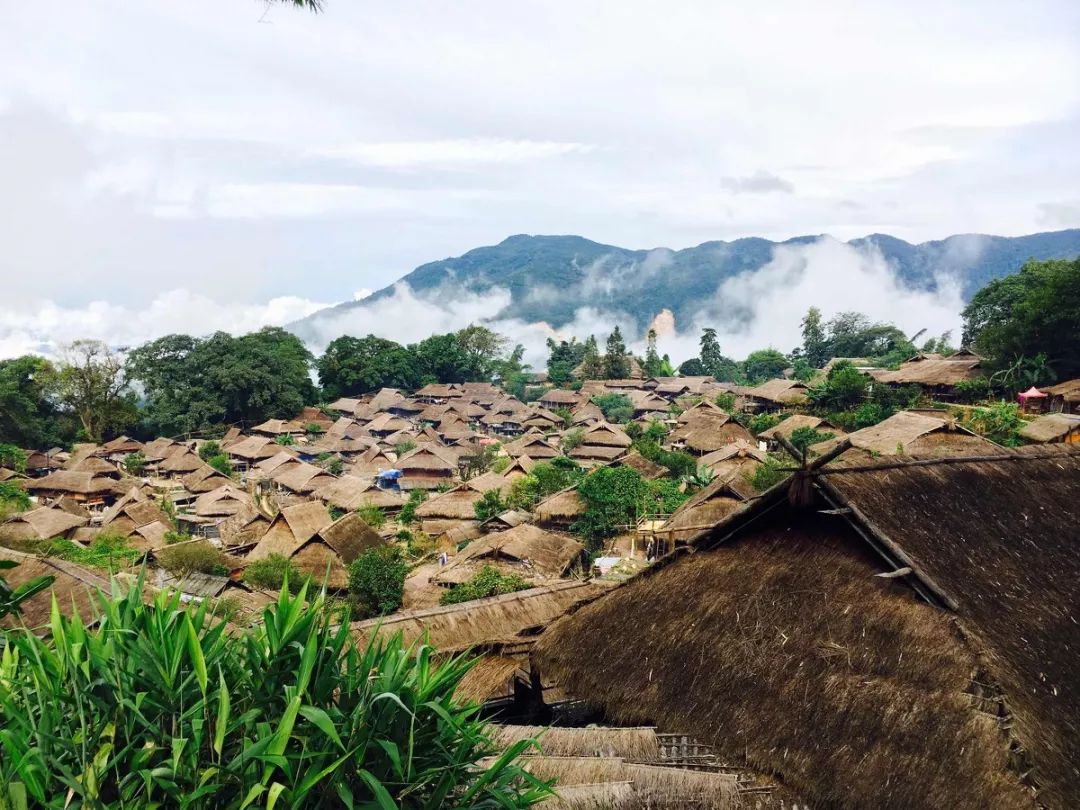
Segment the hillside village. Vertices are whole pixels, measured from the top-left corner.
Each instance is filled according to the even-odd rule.
[[[458,698],[478,701],[511,740],[549,723],[559,727],[527,761],[537,774],[569,785],[561,806],[630,806],[627,792],[647,789],[672,802],[708,795],[711,807],[802,808],[844,800],[853,807],[1068,807],[1080,794],[1075,584],[1080,575],[1073,528],[1080,489],[1080,379],[1026,392],[1021,423],[1006,443],[983,434],[956,392],[982,374],[979,355],[963,350],[947,355],[920,352],[890,370],[835,358],[806,382],[783,376],[747,387],[702,376],[645,377],[635,360],[626,379],[580,379],[558,388],[535,376],[528,403],[490,382],[430,383],[412,391],[384,388],[207,438],[116,439],[61,448],[28,448],[0,471],[0,481],[25,493],[28,502],[0,525],[0,558],[19,564],[7,576],[15,587],[45,573],[56,581],[23,605],[23,622],[47,623],[53,593],[62,611],[92,612],[92,592],[110,576],[203,603],[233,626],[257,623],[284,583],[312,579],[351,617],[350,632],[360,643],[401,633],[406,644],[423,638],[442,654],[470,651],[481,659],[458,686]],[[903,390],[913,404],[861,429],[829,421],[812,406],[814,387],[857,374],[868,399]],[[866,747],[850,746],[852,726],[866,730]],[[886,781],[890,799],[875,804]]]

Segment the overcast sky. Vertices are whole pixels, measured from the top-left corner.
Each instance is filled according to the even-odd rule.
[[[963,232],[1015,234],[1080,226],[1080,7],[1075,0],[1036,2],[628,2],[382,2],[328,0],[321,16],[250,0],[96,0],[92,3],[4,1],[0,22],[0,233],[0,354],[21,350],[45,333],[63,338],[128,323],[134,339],[155,331],[278,322],[390,282],[424,261],[455,255],[516,233],[573,233],[628,247],[684,247],[712,239],[828,233],[843,239],[883,231],[915,242]]]

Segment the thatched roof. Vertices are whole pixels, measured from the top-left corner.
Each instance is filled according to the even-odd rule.
[[[795,405],[805,403],[808,385],[797,380],[781,379],[773,379],[747,390],[746,395],[758,400],[781,405]]]
[[[335,551],[344,563],[349,564],[365,551],[385,544],[384,539],[355,512],[350,512],[319,531],[319,536],[325,544]]]
[[[938,386],[951,387],[960,382],[983,376],[981,369],[981,358],[969,352],[959,352],[949,357],[942,357],[938,355],[920,355],[902,364],[896,371],[873,371],[872,376],[879,382],[894,384],[915,384],[934,387]]]
[[[577,492],[576,488],[570,488],[553,494],[538,504],[534,511],[539,522],[561,522],[575,519],[583,515],[586,510],[586,506]]]
[[[624,455],[614,463],[618,466],[624,466],[632,468],[636,471],[644,478],[648,480],[657,480],[664,477],[668,474],[667,468],[653,462],[643,456],[634,449]]]
[[[295,449],[283,447],[272,456],[262,459],[254,464],[254,469],[268,476],[280,470],[283,466],[301,462],[297,458],[298,454]]]
[[[1041,389],[1044,392],[1055,398],[1060,397],[1067,403],[1080,403],[1080,378],[1066,381]]]
[[[1040,416],[1024,427],[1019,434],[1025,441],[1036,443],[1065,442],[1080,434],[1080,415],[1073,415],[1057,413]]]
[[[425,519],[475,520],[475,513],[474,506],[482,496],[482,492],[464,487],[461,487],[430,497],[417,507],[415,513],[418,518]]]
[[[558,623],[540,639],[536,659],[544,675],[620,722],[652,721],[690,733],[759,771],[776,774],[815,804],[845,808],[1033,807],[1032,786],[1041,805],[1063,809],[1080,803],[1080,684],[1075,677],[1080,639],[1076,594],[1080,565],[1072,530],[1080,498],[1080,453],[1033,448],[996,458],[881,461],[860,468],[820,468],[809,473],[818,497],[806,512],[789,506],[785,484],[752,501],[695,542],[696,553],[669,558]],[[627,626],[626,615],[648,616],[648,626]],[[648,679],[626,676],[648,670]]]
[[[326,506],[318,501],[309,501],[286,507],[275,517],[266,533],[248,555],[249,560],[264,559],[272,554],[278,554],[290,557],[322,529],[330,525],[333,521]]]
[[[488,472],[470,479],[465,483],[466,487],[477,491],[483,493],[493,490],[497,490],[504,493],[508,490],[512,483],[512,481],[501,474],[493,472]]]
[[[736,441],[753,442],[753,437],[748,430],[733,420],[720,424],[715,420],[696,420],[672,434],[672,440],[676,441],[695,453],[702,455],[714,452]]]
[[[320,467],[303,462],[298,462],[294,464],[285,465],[278,471],[271,475],[272,480],[278,485],[293,492],[304,494],[310,493],[333,481],[333,477],[328,474]]]
[[[82,472],[67,470],[59,470],[37,479],[30,479],[24,484],[24,488],[31,493],[48,493],[53,492],[79,495],[118,494],[123,491],[123,487],[116,481],[112,479],[98,476],[92,472]]]
[[[247,492],[230,484],[225,484],[196,498],[193,509],[194,514],[203,517],[225,517],[234,515],[243,510],[254,506],[253,498]]]
[[[55,578],[51,586],[22,603],[20,616],[10,615],[0,620],[0,626],[15,627],[21,623],[30,628],[39,628],[47,625],[50,619],[52,600],[54,596],[62,614],[70,616],[76,610],[87,621],[96,614],[96,594],[99,589],[108,592],[109,584],[104,577],[68,562],[51,558],[42,558],[0,547],[0,558],[17,563],[16,567],[3,571],[4,578],[12,588],[17,588],[40,576],[51,576]]]
[[[504,470],[503,476],[510,479],[523,475],[528,475],[532,470],[536,463],[536,461],[526,454],[514,458],[509,467]]]
[[[457,470],[458,462],[457,455],[449,448],[431,444],[422,444],[401,456],[394,465],[407,474],[411,471],[422,473],[433,472],[452,473]]]
[[[553,458],[561,455],[560,450],[539,435],[529,435],[504,445],[503,450],[511,457],[529,456],[533,460],[543,460]]]
[[[401,632],[406,643],[411,643],[427,633],[430,644],[440,651],[454,651],[472,648],[480,644],[509,639],[526,630],[546,626],[574,605],[601,592],[605,587],[596,583],[571,581],[458,604],[413,611],[405,611],[383,617],[352,623],[351,629],[358,642],[365,643],[374,633],[385,638]]]
[[[510,509],[490,518],[481,525],[485,530],[492,531],[500,530],[506,528],[513,528],[527,522],[531,519],[531,514],[524,511]]]
[[[338,508],[353,511],[363,505],[365,494],[369,492],[372,485],[371,479],[362,478],[352,475],[344,475],[326,483],[312,492],[313,496]]]
[[[71,514],[63,509],[51,506],[44,506],[17,514],[0,523],[0,539],[5,540],[28,539],[46,539],[67,537],[74,530],[88,524],[88,519]]]
[[[774,440],[781,435],[788,440],[794,431],[804,427],[814,429],[821,433],[832,433],[836,435],[842,435],[844,431],[837,428],[823,418],[807,414],[793,414],[773,427],[759,433],[757,437],[768,440]]]
[[[271,439],[265,436],[248,436],[225,448],[225,452],[229,455],[251,462],[273,456],[281,450],[281,446],[277,444]]]
[[[190,473],[200,468],[204,463],[200,457],[195,453],[185,448],[180,451],[173,453],[159,465],[159,471],[166,473],[178,473],[183,474]]]
[[[630,728],[606,727],[568,728],[521,725],[492,725],[492,732],[497,745],[504,748],[520,740],[538,739],[541,754],[554,757],[617,757],[638,762],[659,762],[661,757],[661,750],[655,727],[634,727]]]
[[[482,703],[490,699],[505,695],[522,664],[518,660],[497,655],[485,655],[474,665],[460,682],[454,692],[455,698],[460,701],[470,701]]]
[[[232,483],[232,479],[226,476],[207,464],[204,464],[197,469],[181,478],[181,482],[186,490],[192,493],[203,493],[212,491],[221,486]]]
[[[1003,449],[948,420],[906,411],[901,411],[873,426],[856,431],[846,437],[853,447],[872,454],[885,455],[927,455],[970,454],[982,452],[1005,453]],[[932,436],[945,441],[933,441]]]
[[[525,523],[508,530],[489,534],[473,542],[459,553],[441,573],[448,572],[470,561],[486,558],[511,560],[524,564],[528,571],[550,579],[562,577],[583,554],[584,546],[572,538],[545,531],[536,526]],[[432,581],[439,580],[438,574]]]
[[[623,455],[626,451],[624,447],[583,444],[570,450],[569,455],[573,459],[596,460],[607,462],[613,461]]]
[[[274,436],[304,432],[305,426],[292,420],[270,419],[250,429],[252,433]]]
[[[693,538],[714,526],[757,494],[752,485],[748,484],[740,469],[725,477],[719,477],[680,505],[657,533],[671,541],[684,541]]]
[[[633,442],[621,427],[604,422],[591,426],[584,430],[582,435],[584,444],[624,448],[630,447]]]

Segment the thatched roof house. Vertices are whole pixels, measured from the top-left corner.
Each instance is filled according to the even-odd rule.
[[[194,500],[193,513],[201,517],[215,518],[220,517],[229,517],[249,508],[254,508],[253,497],[243,490],[230,484],[225,484],[218,488],[202,494]]]
[[[68,470],[58,470],[40,478],[27,480],[24,484],[24,489],[32,495],[42,498],[68,496],[80,502],[91,504],[110,504],[120,495],[126,492],[126,487],[120,482],[111,478],[99,476],[94,473]]]
[[[538,401],[541,406],[549,410],[566,409],[573,409],[582,402],[583,398],[578,392],[556,388],[552,388],[544,393]]]
[[[525,631],[545,627],[573,606],[602,592],[606,586],[590,582],[571,581],[458,604],[397,613],[387,616],[353,623],[350,630],[361,645],[374,635],[387,639],[400,631],[406,644],[412,643],[426,633],[430,644],[442,652],[462,651],[486,643],[507,640]]]
[[[529,455],[522,455],[513,459],[510,465],[503,471],[502,475],[512,482],[513,480],[530,474],[536,462]]]
[[[327,482],[312,493],[313,497],[317,498],[334,507],[348,511],[353,511],[364,505],[364,498],[372,486],[372,480],[352,475],[344,475]],[[396,496],[399,501],[401,496]]]
[[[1030,443],[1073,443],[1080,442],[1080,415],[1074,415],[1062,413],[1053,413],[1040,416],[1025,426],[1019,433],[1020,437]]]
[[[181,482],[184,488],[189,492],[197,494],[212,491],[224,485],[232,483],[232,479],[219,472],[214,468],[204,463],[194,471],[182,477]]]
[[[483,493],[465,486],[461,486],[452,490],[430,497],[416,508],[415,515],[424,522],[424,533],[437,535],[451,526],[442,525],[448,521],[453,523],[477,521],[474,506],[481,498]]]
[[[506,454],[513,458],[527,456],[534,461],[550,459],[561,455],[559,449],[550,443],[540,434],[530,434],[504,445],[503,449]]]
[[[247,556],[248,562],[264,559],[273,554],[279,554],[292,560],[294,566],[321,583],[326,577],[327,587],[334,589],[344,589],[349,585],[346,567],[367,549],[383,544],[382,538],[353,511],[336,521],[332,519],[326,507],[319,501],[298,504],[284,508],[273,521],[266,533]]]
[[[580,519],[587,509],[574,486],[556,493],[541,501],[534,510],[537,524],[546,528],[567,529]]]
[[[540,638],[533,657],[542,674],[620,723],[649,721],[711,743],[726,760],[774,776],[812,805],[843,808],[1046,807],[1055,810],[1080,806],[1080,678],[1080,619],[1077,614],[1080,561],[1072,528],[1080,515],[1080,452],[1040,447],[992,458],[878,459],[858,467],[818,467],[748,503],[692,542],[692,553],[676,554],[558,622]]]
[[[89,520],[54,506],[43,506],[38,508],[13,515],[0,524],[0,541],[12,541],[38,539],[67,538],[77,529],[87,525]]]
[[[166,477],[174,477],[186,475],[195,471],[204,465],[202,459],[194,452],[185,448],[171,454],[158,465],[158,472]]]
[[[484,531],[491,532],[495,532],[502,531],[516,527],[531,520],[531,514],[525,511],[510,509],[490,518],[482,523],[481,527]]]
[[[506,531],[488,534],[474,541],[455,556],[453,560],[433,577],[432,581],[441,584],[457,584],[468,579],[481,565],[490,561],[511,563],[515,573],[549,579],[562,578],[574,565],[582,560],[585,550],[582,544],[570,537],[554,534],[526,522]]]
[[[4,578],[11,587],[16,589],[41,576],[53,576],[54,580],[51,586],[20,604],[20,615],[10,615],[0,620],[0,626],[12,628],[23,625],[34,630],[49,624],[53,597],[62,615],[70,616],[77,611],[84,621],[91,621],[97,612],[96,595],[98,591],[109,592],[109,582],[103,576],[71,563],[57,559],[39,557],[0,547],[0,560],[7,560],[16,563],[15,567],[4,571]]]
[[[949,420],[903,410],[875,425],[815,446],[811,449],[823,453],[845,439],[853,448],[863,451],[862,456],[887,456],[902,455],[924,457],[982,454],[1004,454],[1008,451]],[[859,463],[860,454],[848,451],[841,456],[840,463]]]
[[[954,387],[957,383],[983,376],[981,366],[982,358],[967,350],[962,350],[946,358],[936,354],[921,353],[905,362],[895,371],[874,371],[870,374],[877,382],[897,385],[914,384],[933,389],[948,389]]]
[[[715,525],[756,496],[756,492],[740,470],[736,469],[724,477],[718,477],[679,506],[656,533],[658,538],[666,541],[668,550],[676,543],[688,541]]]
[[[272,457],[281,451],[281,446],[266,436],[247,436],[223,449],[233,463],[243,466],[251,465],[260,460]]]
[[[757,438],[769,441],[777,441],[781,437],[790,440],[792,433],[801,428],[809,428],[821,433],[830,433],[834,436],[844,435],[845,431],[836,427],[823,418],[808,414],[792,414],[773,427],[759,433]]]
[[[766,460],[768,453],[758,447],[757,443],[737,440],[703,456],[698,461],[699,465],[712,471],[717,478],[726,478],[738,471],[742,476],[752,476],[755,469]]]
[[[297,436],[305,434],[305,425],[295,421],[278,419],[270,419],[250,429],[253,434],[275,437],[285,435],[295,435]]]
[[[403,489],[435,489],[450,482],[456,477],[458,470],[458,454],[450,448],[431,443],[424,443],[406,453],[394,465],[403,472],[398,484]]]
[[[750,400],[761,408],[769,410],[791,407],[805,403],[808,386],[801,381],[790,379],[772,379],[757,386],[746,389],[745,394]]]
[[[614,466],[624,466],[632,468],[647,480],[657,480],[664,477],[669,473],[668,469],[646,458],[634,449],[612,462]]]
[[[1059,383],[1055,385],[1043,388],[1043,392],[1048,394],[1050,398],[1048,404],[1051,411],[1074,413],[1080,410],[1080,378]]]
[[[333,477],[320,467],[304,462],[294,462],[281,466],[269,476],[276,486],[294,493],[306,495],[333,481]]]

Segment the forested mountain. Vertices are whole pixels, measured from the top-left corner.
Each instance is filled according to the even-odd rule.
[[[815,242],[816,236],[797,237],[780,243],[758,238],[708,242],[678,251],[666,249],[634,250],[594,242],[579,236],[543,236],[515,235],[496,245],[472,249],[463,255],[424,264],[402,278],[421,297],[437,296],[443,303],[462,293],[477,293],[499,287],[510,291],[511,301],[503,311],[489,313],[490,318],[517,317],[529,322],[545,321],[557,327],[572,319],[576,309],[586,305],[633,315],[643,325],[662,309],[670,309],[680,323],[727,279],[739,274],[757,271],[770,261],[777,246]],[[1007,237],[972,234],[951,236],[943,240],[914,244],[881,233],[850,241],[853,247],[875,246],[894,268],[899,278],[912,288],[933,289],[941,272],[957,275],[966,300],[989,281],[1017,270],[1025,259],[1069,258],[1080,255],[1080,229]],[[393,284],[362,301],[347,302],[315,314],[289,327],[302,337],[324,317],[368,306],[394,293]]]

